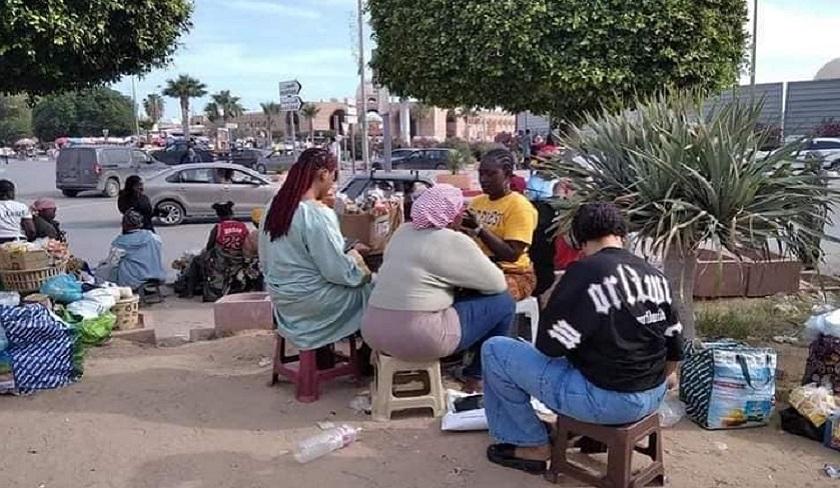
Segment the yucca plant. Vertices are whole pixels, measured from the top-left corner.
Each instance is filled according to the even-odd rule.
[[[771,243],[778,243],[780,251],[822,257],[819,242],[840,192],[829,187],[818,168],[796,169],[793,156],[803,147],[801,142],[790,143],[766,157],[757,153],[766,135],[755,131],[761,108],[760,104],[735,103],[704,110],[701,98],[688,92],[667,92],[637,102],[632,109],[618,114],[605,111],[586,117],[582,125],[571,127],[561,140],[577,158],[560,157],[548,163],[548,171],[559,177],[568,177],[575,194],[570,200],[556,202],[561,209],[560,228],[567,228],[574,208],[582,202],[613,202],[625,209],[636,243],[648,255],[662,259],[665,271],[680,301],[681,320],[689,337],[694,331],[693,290],[698,250],[704,244],[742,256],[747,251],[768,251]]]

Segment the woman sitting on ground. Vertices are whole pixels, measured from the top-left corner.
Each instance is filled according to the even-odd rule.
[[[504,272],[511,295],[518,301],[530,297],[536,286],[536,278],[528,252],[537,224],[537,212],[524,195],[511,191],[511,179],[513,175],[514,157],[507,149],[494,149],[483,155],[479,168],[479,179],[484,194],[472,200],[468,214],[463,219],[462,227],[467,233],[475,238],[483,250]]]
[[[66,235],[60,228],[59,222],[55,220],[57,212],[57,206],[54,200],[47,198],[42,198],[35,201],[31,207],[35,229],[35,239],[48,238],[66,242]]]
[[[215,203],[213,207],[220,222],[211,230],[205,250],[201,256],[206,276],[202,282],[203,288],[202,292],[204,301],[215,301],[228,294],[245,292],[255,289],[255,281],[259,277],[251,273],[243,253],[243,249],[249,234],[249,230],[245,224],[234,219],[234,203],[229,201],[225,203]]]
[[[123,217],[122,226],[123,233],[113,240],[108,258],[97,268],[96,273],[97,278],[131,288],[136,289],[148,281],[165,281],[166,275],[162,261],[162,239],[153,232],[143,228],[144,218],[140,213],[133,210],[128,210]]]
[[[142,228],[146,230],[154,231],[152,220],[155,215],[155,212],[148,197],[144,192],[144,185],[140,176],[136,175],[131,175],[126,179],[124,189],[120,192],[117,204],[119,210],[124,216],[128,210],[133,210],[137,212],[142,216],[143,222]]]
[[[335,182],[338,161],[327,151],[320,148],[312,148],[305,151],[291,168],[287,178],[270,205],[259,240],[259,257],[266,287],[275,306],[275,317],[280,333],[302,350],[318,349],[332,344],[358,331],[370,291],[370,275],[357,252],[345,253],[345,244],[335,212],[321,202],[330,192]]]
[[[479,351],[483,342],[493,336],[509,336],[515,312],[515,303],[508,292],[504,274],[484,254],[472,239],[453,229],[458,228],[464,207],[462,192],[453,186],[441,184],[425,190],[412,205],[412,222],[403,225],[394,234],[386,250],[382,266],[363,321],[362,333],[366,343],[374,349],[407,361],[431,360],[468,350]],[[478,389],[481,373],[481,361],[477,358],[464,371],[470,389]],[[455,296],[459,288],[471,292]]]

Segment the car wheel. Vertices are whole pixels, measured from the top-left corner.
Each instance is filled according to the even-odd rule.
[[[72,198],[76,197],[79,193],[79,191],[75,190],[62,190],[62,193],[65,197]]]
[[[120,186],[119,181],[115,178],[109,178],[106,182],[104,187],[103,194],[106,197],[110,198],[114,198],[118,196],[120,191]]]
[[[182,205],[174,201],[164,201],[157,205],[158,218],[161,224],[165,226],[173,226],[181,224],[184,220],[185,216],[185,211]]]
[[[263,164],[257,164],[254,169],[259,173],[265,175],[263,174],[267,174],[267,169],[265,165]]]

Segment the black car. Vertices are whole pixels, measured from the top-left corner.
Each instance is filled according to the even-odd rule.
[[[149,153],[154,159],[168,165],[178,165],[184,163],[184,158],[187,153],[187,143],[183,142],[177,142],[168,146],[164,149]],[[213,162],[217,160],[215,154],[207,148],[197,146],[194,147],[198,160],[192,162]]]
[[[230,163],[244,166],[251,169],[256,169],[257,163],[262,159],[268,155],[270,151],[252,148],[242,148],[240,149],[235,149],[231,150],[228,159]]]
[[[443,170],[450,168],[450,159],[453,155],[454,150],[443,148],[433,148],[431,149],[400,149],[392,152],[392,169],[407,170]],[[384,169],[384,161],[378,160],[373,163],[374,169]]]
[[[344,183],[340,191],[350,199],[355,200],[369,191],[378,188],[384,191],[387,195],[393,193],[402,193],[404,197],[404,217],[409,220],[413,196],[420,190],[434,186],[434,181],[421,175],[417,171],[383,172],[375,170],[368,173],[356,174]]]

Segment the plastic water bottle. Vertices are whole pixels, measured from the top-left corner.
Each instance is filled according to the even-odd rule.
[[[319,458],[333,451],[340,449],[349,445],[357,440],[357,436],[361,429],[346,424],[322,432],[315,436],[305,439],[299,443],[294,453],[294,458],[301,464],[306,463]]]

